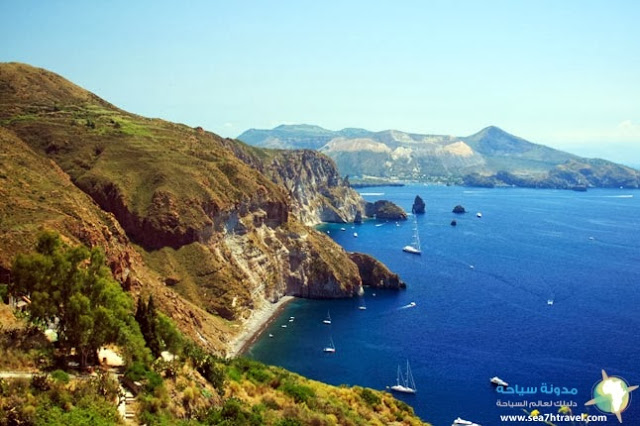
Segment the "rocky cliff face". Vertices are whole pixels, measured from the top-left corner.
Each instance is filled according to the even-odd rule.
[[[50,72],[18,64],[0,64],[0,125],[1,135],[0,189],[3,201],[0,226],[4,240],[0,250],[0,266],[7,276],[14,252],[30,249],[39,229],[57,229],[71,244],[79,242],[105,248],[114,275],[134,294],[156,293],[160,308],[175,319],[183,330],[209,349],[221,351],[231,329],[220,317],[233,320],[248,316],[261,299],[275,300],[285,294],[307,297],[348,297],[360,292],[362,282],[358,269],[344,250],[328,237],[304,225],[324,220],[353,221],[362,204],[358,194],[342,182],[331,160],[315,152],[254,151],[241,144],[203,131],[158,120],[152,120],[126,113]]]
[[[309,150],[290,150],[270,151],[251,147],[226,139],[226,146],[233,151],[235,155],[246,163],[259,170],[267,176],[274,182],[286,188],[293,205],[292,211],[300,221],[310,226],[323,222],[344,223],[353,222],[358,212],[363,213],[364,209],[364,202],[360,195],[348,185],[348,182],[341,178],[337,168],[332,159],[318,152]]]
[[[360,253],[350,253],[349,256],[352,261],[357,265],[362,279],[363,285],[375,288],[398,289],[402,289],[406,288],[406,284],[401,280],[397,274],[393,273],[383,264],[374,258],[366,254]]]
[[[174,319],[181,329],[208,349],[215,352],[222,352],[228,335],[231,331],[227,324],[186,300],[164,286],[155,271],[150,270],[143,260],[141,255],[130,243],[128,236],[113,214],[103,211],[90,197],[75,186],[67,174],[53,162],[38,153],[11,131],[0,126],[0,197],[3,201],[0,205],[0,233],[2,240],[0,247],[0,282],[9,282],[11,266],[15,254],[32,250],[39,232],[46,229],[56,231],[61,234],[65,243],[73,245],[82,243],[90,247],[100,247],[105,251],[107,262],[116,280],[135,297],[143,293],[153,293],[159,307]]]

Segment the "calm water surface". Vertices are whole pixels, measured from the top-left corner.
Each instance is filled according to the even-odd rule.
[[[412,240],[413,219],[397,224],[371,221],[340,231],[341,225],[332,224],[319,227],[347,250],[369,253],[384,262],[409,285],[406,291],[365,290],[366,310],[358,310],[358,300],[313,301],[297,299],[267,331],[275,336],[269,339],[266,334],[250,349],[249,356],[331,384],[363,385],[380,390],[395,383],[397,366],[409,359],[418,389],[417,395],[397,396],[414,407],[417,414],[436,425],[449,425],[458,416],[485,425],[499,425],[499,414],[522,414],[521,409],[497,407],[497,401],[573,401],[579,405],[573,412],[582,412],[602,369],[626,379],[631,385],[640,384],[640,193],[627,190],[590,190],[585,193],[554,190],[506,189],[474,189],[417,185],[401,187],[365,188],[360,191],[366,200],[390,199],[409,211],[416,194],[427,202],[427,213],[417,217],[423,256],[402,253],[401,249]],[[579,390],[577,395],[500,395],[488,382],[495,374],[512,384],[539,388],[542,383]],[[640,390],[623,415],[624,424],[640,425]],[[332,336],[338,352],[329,356],[321,351]],[[469,213],[455,216],[450,210],[461,203]],[[330,310],[332,326],[321,324]],[[413,301],[418,305],[412,309],[404,307]],[[454,217],[459,226],[449,226]],[[558,409],[540,409],[544,412],[554,412]],[[600,414],[591,407],[590,414]]]

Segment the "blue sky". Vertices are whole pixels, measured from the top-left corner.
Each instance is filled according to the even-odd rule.
[[[636,1],[318,1],[262,1],[111,2],[0,0],[0,61],[18,61],[50,69],[119,106],[134,113],[202,126],[221,135],[234,137],[248,128],[270,128],[283,123],[310,123],[333,129],[361,127],[373,130],[395,129],[424,133],[467,135],[493,124],[526,139],[584,155],[602,157],[640,166],[640,2]]]

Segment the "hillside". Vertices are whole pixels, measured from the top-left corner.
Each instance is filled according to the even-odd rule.
[[[323,221],[347,222],[363,214],[367,204],[341,179],[332,160],[315,151],[279,151],[255,148],[202,130],[128,113],[53,73],[23,64],[0,64],[0,224],[0,284],[12,281],[11,266],[16,254],[32,251],[38,235],[45,230],[58,232],[64,244],[103,248],[108,266],[117,283],[135,299],[152,294],[157,307],[189,340],[181,351],[188,362],[182,366],[147,365],[147,392],[140,405],[157,419],[196,419],[203,422],[233,419],[259,419],[260,424],[319,422],[323,424],[387,424],[391,422],[421,424],[409,407],[388,395],[365,389],[337,388],[310,381],[282,370],[240,360],[226,361],[209,355],[225,356],[250,315],[286,295],[322,298],[350,297],[358,293],[364,283],[358,266],[334,240],[308,226]],[[116,407],[98,397],[91,381],[85,386],[34,378],[33,382],[49,381],[36,393],[12,384],[4,388],[12,398],[2,400],[2,412],[24,419],[42,415],[49,389],[67,399],[66,405],[52,407],[62,423],[70,421],[69,416],[94,416],[99,406],[101,419],[113,418]],[[35,338],[36,328],[29,328],[25,335],[12,329],[0,334],[1,352],[8,356],[1,367],[26,366],[30,371],[54,360],[52,346],[39,334],[36,348],[25,353],[10,340]],[[15,327],[16,321],[4,308],[1,327]],[[216,389],[223,398],[213,396],[210,387],[222,380],[226,386]],[[164,378],[163,391],[157,391],[158,373]],[[77,405],[72,414],[64,414],[70,404]],[[20,398],[29,398],[30,404],[19,405]]]
[[[197,128],[141,117],[124,111],[51,72],[20,64],[0,64],[0,135],[1,139],[0,188],[4,201],[0,207],[0,231],[4,239],[0,251],[0,278],[7,282],[13,254],[29,249],[41,229],[57,230],[66,241],[104,247],[114,276],[135,294],[151,291],[158,296],[158,304],[190,336],[210,350],[223,354],[238,326],[258,308],[285,295],[312,297],[351,297],[363,285],[357,267],[344,250],[325,235],[307,226],[323,220],[350,221],[365,207],[360,196],[341,181],[332,161],[314,151],[282,152],[256,149]]]
[[[334,159],[341,174],[366,180],[371,178],[459,183],[475,186],[492,186],[511,185],[532,187],[570,188],[576,186],[639,188],[640,184],[640,172],[631,168],[602,160],[588,159],[524,140],[492,125],[468,137],[413,134],[395,130],[372,132],[362,129],[347,129],[332,131],[309,125],[280,126],[272,130],[248,130],[237,138],[255,146],[276,146],[280,148],[294,149],[302,146],[316,149]]]

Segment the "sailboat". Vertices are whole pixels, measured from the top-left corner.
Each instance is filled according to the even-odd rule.
[[[421,249],[418,230],[417,219],[415,215],[414,216],[414,229],[413,240],[411,244],[404,247],[402,251],[412,254],[421,255]]]
[[[335,353],[336,351],[336,349],[331,336],[330,338],[330,342],[328,346],[324,347],[323,352],[328,353]]]
[[[417,392],[416,386],[409,366],[409,362],[407,359],[407,365],[406,376],[403,376],[400,365],[398,365],[397,376],[397,384],[390,387],[391,390],[396,392],[414,394]]]
[[[332,323],[329,311],[328,311],[326,319],[323,320],[324,325],[325,324],[329,324],[330,325]]]

